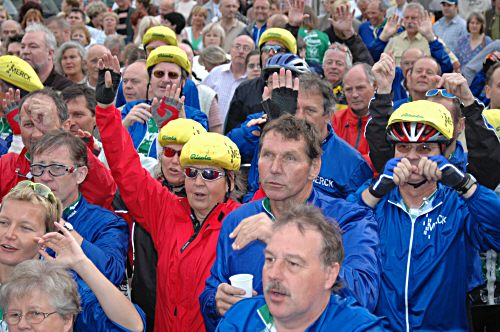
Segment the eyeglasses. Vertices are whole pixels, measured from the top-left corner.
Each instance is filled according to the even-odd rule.
[[[57,202],[57,200],[50,188],[43,184],[39,183],[35,183],[31,181],[27,180],[25,180],[20,182],[11,190],[14,191],[19,191],[23,189],[28,188],[32,189],[36,194],[46,199],[51,203],[53,203]]]
[[[261,53],[268,53],[272,51],[273,54],[282,53],[286,53],[287,51],[287,49],[281,46],[277,45],[266,45],[261,48]]]
[[[438,94],[442,96],[443,97],[450,99],[459,99],[456,95],[452,94],[445,89],[431,89],[433,90],[428,90],[426,93],[426,97],[433,97],[438,95]]]
[[[56,311],[48,313],[41,312],[37,311],[29,311],[24,314],[22,312],[14,311],[9,311],[4,313],[3,317],[4,321],[6,321],[9,326],[13,326],[18,324],[24,315],[26,321],[31,324],[39,324],[49,316],[57,313]]]
[[[156,70],[158,71],[154,71],[153,74],[156,78],[160,79],[163,78],[167,73],[168,78],[172,80],[175,80],[179,78],[180,76],[180,74],[175,72],[166,72],[162,70]]]
[[[416,154],[423,155],[429,155],[433,150],[433,145],[428,143],[397,143],[396,146],[396,150],[401,153],[404,154],[409,154],[413,147],[415,147]]]
[[[182,150],[178,150],[178,151],[169,147],[164,147],[163,149],[163,153],[165,157],[171,158],[174,157],[174,156],[176,153],[179,158]]]
[[[247,66],[248,68],[253,70],[254,69],[261,69],[261,68],[260,64],[256,63],[249,63]]]
[[[235,44],[234,46],[233,44],[233,48],[239,51],[243,50],[245,52],[250,52],[252,48],[248,45]]]
[[[195,179],[200,173],[202,178],[206,181],[214,181],[220,178],[225,175],[225,172],[212,169],[200,169],[193,167],[187,167],[183,170],[185,174],[188,178]]]
[[[78,168],[79,167],[69,167],[65,165],[59,164],[51,164],[47,165],[41,164],[32,164],[30,170],[32,175],[36,177],[39,177],[43,175],[46,169],[48,169],[49,174],[52,176],[57,177],[65,175],[67,173],[71,174],[75,172]]]

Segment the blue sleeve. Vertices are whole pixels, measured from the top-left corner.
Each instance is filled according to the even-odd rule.
[[[384,51],[384,50],[388,43],[383,41],[378,37],[372,41],[367,47],[371,54],[373,58],[374,62],[376,62],[380,60],[381,55]]]
[[[199,108],[187,107],[185,107],[185,110],[186,118],[188,118],[198,122],[199,123],[208,131],[208,120],[207,115],[200,111]]]
[[[436,60],[441,67],[441,72],[444,73],[449,73],[453,72],[453,66],[451,62],[451,60],[448,54],[445,49],[444,45],[438,40],[437,39],[429,43],[430,52],[432,57]]]
[[[470,86],[470,89],[475,98],[481,99],[485,85],[486,81],[485,74],[483,70],[480,70],[474,77],[474,78]]]
[[[118,108],[126,104],[126,100],[124,96],[123,89],[123,81],[121,80],[118,87],[118,90],[115,103],[115,107]]]
[[[366,208],[353,204],[347,213],[338,220],[340,226],[343,232],[342,238],[343,238],[344,249],[346,254],[339,275],[340,279],[349,289],[360,304],[372,312],[377,305],[380,279],[379,242],[378,227],[371,209]]]
[[[233,214],[229,214],[224,220],[222,226],[219,236],[216,252],[216,259],[211,269],[211,273],[209,277],[206,281],[206,285],[204,290],[201,294],[199,298],[202,314],[204,319],[207,332],[214,331],[221,317],[218,313],[216,307],[215,297],[218,286],[222,283],[229,283],[229,274],[227,261],[228,261],[227,255],[229,251],[230,243],[229,234],[231,231],[233,222],[231,222],[234,218]]]
[[[99,228],[98,237],[91,242],[84,238],[81,246],[84,253],[96,266],[113,284],[118,285],[121,283],[125,275],[125,268],[128,246],[129,231],[127,223],[122,219],[115,215],[115,220],[99,223]]]
[[[94,294],[86,284],[85,284],[83,288],[79,286],[79,294],[80,292],[82,310],[77,316],[74,327],[74,332],[86,332],[90,331],[97,332],[116,332],[129,331],[129,330],[115,323],[107,317],[103,309]],[[145,315],[140,306],[134,305],[142,319],[144,327],[144,331],[146,331],[146,324]]]
[[[182,92],[185,97],[185,105],[192,107],[199,110],[200,108],[199,97],[197,88],[195,84],[191,79],[187,79],[183,87],[183,91]]]
[[[349,182],[350,186],[348,194],[357,191],[359,187],[363,185],[367,180],[371,180],[373,177],[373,171],[364,158],[363,159],[359,161],[358,165],[357,170],[352,173],[357,175],[352,177],[351,177]]]
[[[392,84],[392,91],[393,101],[396,101],[401,99],[405,99],[409,96],[408,95],[405,89],[402,84],[404,78],[402,70],[400,67],[396,67],[395,73],[395,77]]]
[[[468,214],[466,222],[467,231],[472,244],[481,251],[485,251],[492,249],[500,252],[500,196],[490,189],[478,184],[476,190],[472,196],[464,200],[468,208]]]
[[[247,160],[252,159],[255,149],[259,142],[260,137],[253,134],[252,135],[252,131],[257,130],[261,130],[260,126],[247,127],[248,121],[259,118],[265,113],[259,112],[260,113],[250,114],[246,119],[240,126],[231,130],[227,135],[239,148],[242,159]]]

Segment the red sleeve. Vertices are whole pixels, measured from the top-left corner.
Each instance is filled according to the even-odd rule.
[[[134,148],[131,138],[128,132],[122,125],[120,111],[112,105],[107,108],[96,107],[96,120],[107,161],[110,167],[113,176],[119,189],[120,194],[131,215],[138,222],[155,238],[163,218],[158,217],[163,215],[172,213],[172,204],[176,204],[178,200],[177,196],[171,193],[165,188],[142,167],[139,156]]]
[[[112,210],[111,206],[116,190],[116,184],[109,169],[93,154],[91,150],[87,148],[88,164],[88,173],[85,181],[81,184],[80,189],[82,194],[88,202],[101,206],[108,209]]]

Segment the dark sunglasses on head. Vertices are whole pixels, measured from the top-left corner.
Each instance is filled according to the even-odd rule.
[[[172,158],[176,153],[179,158],[182,150],[178,150],[178,151],[169,147],[164,147],[163,149],[163,153],[165,157]]]
[[[267,53],[271,51],[275,54],[280,53],[286,53],[287,51],[287,49],[281,46],[277,45],[266,45],[261,48],[261,53]]]
[[[201,174],[202,178],[206,181],[212,181],[216,180],[225,175],[225,171],[220,171],[213,169],[200,169],[193,167],[186,167],[184,170],[185,175],[189,178],[194,179],[196,178],[198,174]]]
[[[157,78],[159,79],[163,78],[167,73],[168,78],[172,80],[175,80],[179,78],[180,76],[180,74],[179,73],[171,72],[166,72],[162,70],[156,70],[158,71],[153,71],[153,75]]]

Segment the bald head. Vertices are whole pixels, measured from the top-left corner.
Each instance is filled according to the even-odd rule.
[[[425,54],[421,49],[417,48],[409,48],[403,52],[400,64],[403,74],[406,78],[407,71],[412,67],[416,60],[425,56]]]
[[[246,35],[241,35],[234,39],[230,52],[232,66],[245,67],[245,61],[247,56],[255,47],[255,45],[252,38]]]
[[[105,46],[98,44],[94,44],[88,49],[86,57],[86,61],[88,69],[88,80],[90,85],[95,87],[97,81],[98,71],[98,60],[102,58],[106,53],[111,53]]]

